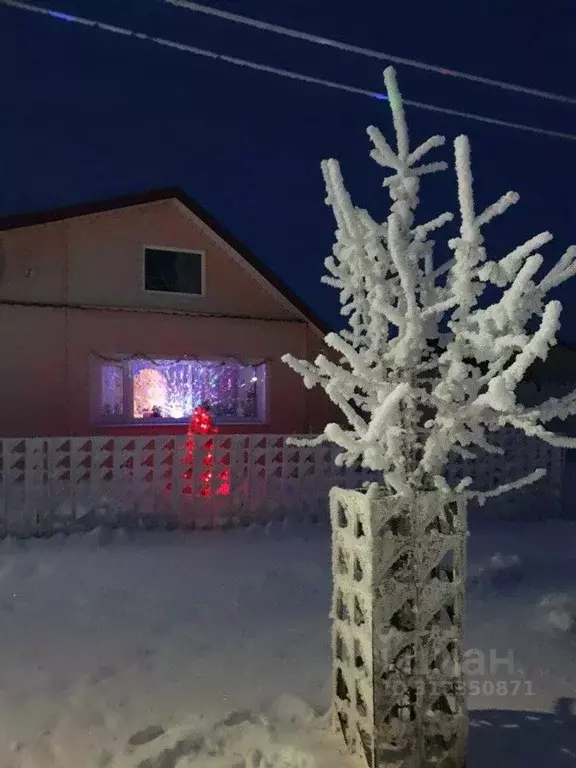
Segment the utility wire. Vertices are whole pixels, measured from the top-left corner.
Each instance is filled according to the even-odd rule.
[[[0,0],[0,4],[25,11],[33,12],[59,20],[74,23],[125,36],[134,38],[207,58],[232,64],[254,70],[277,75],[293,80],[305,82],[386,101],[388,97],[383,93],[360,88],[353,86],[319,78],[288,70],[231,56],[124,28],[54,10],[33,5],[21,0]],[[576,134],[567,133],[498,119],[474,113],[447,108],[421,102],[403,99],[404,104],[425,110],[464,118],[487,124],[510,128],[550,137],[576,141]]]
[[[356,45],[313,34],[308,33],[200,4],[191,0],[163,0],[169,4],[195,12],[223,19],[247,26],[312,43],[317,44],[368,57],[411,67],[441,75],[449,76],[477,83],[567,104],[576,105],[576,98],[506,82],[426,63],[415,59],[397,56]]]

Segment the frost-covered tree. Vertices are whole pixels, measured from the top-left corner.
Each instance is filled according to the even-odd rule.
[[[416,219],[421,177],[448,169],[447,162],[426,162],[426,155],[444,144],[444,137],[434,135],[412,151],[394,71],[391,67],[384,72],[396,138],[395,152],[377,127],[367,128],[373,146],[371,157],[390,174],[383,180],[392,201],[388,218],[381,224],[351,202],[337,160],[326,160],[322,165],[327,194],[337,222],[336,243],[325,264],[329,274],[322,281],[340,290],[341,313],[349,319],[349,328],[325,337],[338,362],[320,354],[312,364],[286,355],[282,359],[303,376],[306,387],[321,385],[346,418],[347,427],[329,423],[318,441],[329,440],[343,448],[336,461],[349,467],[360,462],[368,469],[382,472],[385,489],[393,495],[405,496],[432,488],[449,490],[442,472],[452,454],[474,459],[482,452],[501,453],[490,434],[509,426],[558,446],[576,446],[576,440],[556,436],[544,426],[553,419],[576,413],[576,393],[527,408],[518,401],[517,387],[536,358],[545,359],[556,338],[560,322],[561,302],[547,299],[548,293],[576,273],[576,246],[571,246],[549,271],[542,270],[543,258],[537,251],[553,238],[549,232],[537,234],[506,255],[490,258],[484,245],[482,228],[518,201],[516,192],[508,192],[480,213],[476,212],[468,138],[460,135],[454,142],[460,225],[460,234],[439,248],[431,237],[454,217],[448,212],[420,224]],[[491,495],[533,482],[545,473],[541,469],[491,491]],[[465,478],[456,490],[483,499],[487,495]],[[495,301],[486,301],[486,289],[497,290]]]

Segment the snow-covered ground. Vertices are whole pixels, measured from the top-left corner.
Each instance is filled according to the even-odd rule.
[[[344,754],[322,718],[330,699],[329,600],[330,593],[329,536],[325,528],[311,527],[295,531],[252,529],[231,532],[107,534],[97,531],[83,536],[0,543],[0,767],[5,768],[351,768],[359,764]],[[482,525],[470,538],[470,592],[467,621],[467,644],[476,654],[469,657],[471,723],[469,768],[532,768],[576,766],[576,721],[571,705],[576,693],[576,627],[571,624],[576,598],[576,522]]]

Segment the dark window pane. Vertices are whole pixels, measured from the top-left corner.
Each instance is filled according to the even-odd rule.
[[[201,253],[174,251],[161,249],[145,248],[145,290],[152,291],[169,292],[196,295],[202,295],[202,257]]]

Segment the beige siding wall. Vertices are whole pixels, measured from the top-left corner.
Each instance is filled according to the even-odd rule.
[[[60,310],[48,308],[0,306],[0,356],[1,364],[0,387],[0,436],[38,436],[64,434],[68,421],[67,408],[65,312]]]
[[[195,355],[201,358],[235,355],[240,358],[268,358],[267,397],[268,422],[265,427],[237,427],[234,432],[251,431],[290,432],[305,430],[305,394],[295,374],[278,360],[279,350],[300,354],[305,350],[306,328],[305,324],[217,318],[190,318],[164,314],[134,313],[74,310],[70,314],[69,355],[70,365],[70,382],[69,403],[71,428],[84,434],[93,431],[86,406],[89,401],[89,358],[92,351],[96,350],[103,354],[132,354],[138,351],[153,357]],[[172,425],[166,431],[175,431]]]
[[[65,278],[67,246],[67,224],[63,222],[37,227],[24,228],[6,232],[0,232],[0,301],[55,303],[63,303],[66,298]]]
[[[3,365],[0,380],[0,436],[85,435],[100,431],[94,426],[91,401],[90,359],[93,352],[106,355],[143,353],[153,357],[194,356],[268,359],[267,424],[263,426],[227,428],[231,431],[266,431],[274,433],[301,433],[319,429],[335,415],[322,392],[305,390],[299,377],[278,359],[286,352],[312,360],[320,350],[320,339],[296,311],[260,278],[245,269],[217,239],[173,200],[0,233],[0,359]],[[143,291],[143,249],[147,245],[204,251],[206,258],[206,295],[202,297],[172,296]],[[143,427],[107,428],[101,431],[139,432]],[[208,317],[166,313],[171,310],[229,317]],[[106,306],[150,311],[116,311]],[[157,431],[174,432],[173,425]],[[44,304],[53,306],[40,307],[21,304]]]
[[[141,434],[143,430],[168,433],[180,432],[185,427],[96,427],[91,402],[91,359],[95,351],[104,355],[143,353],[153,357],[194,355],[210,357],[234,355],[251,359],[268,358],[267,377],[267,421],[265,425],[226,427],[221,431],[234,432],[304,433],[323,427],[327,419],[326,399],[305,390],[299,377],[279,360],[280,353],[289,352],[299,357],[307,357],[307,327],[303,324],[281,322],[216,318],[194,318],[165,314],[101,310],[61,309],[14,306],[0,306],[0,357],[2,364],[0,383],[0,437],[83,435],[113,432],[125,434]]]
[[[174,202],[168,201],[70,221],[68,239],[69,259],[69,302],[81,304],[183,310],[202,313],[288,319],[302,319],[293,308],[284,306],[277,295],[269,290],[266,283],[247,272],[245,267],[232,256],[210,231]],[[145,246],[196,250],[205,253],[205,295],[201,297],[173,295],[144,291],[143,255]]]
[[[301,320],[302,316],[261,278],[245,268],[243,260],[222,244],[216,236],[175,201],[165,201],[0,233],[0,275],[0,298],[5,300],[54,302],[66,300],[72,304],[177,310],[200,313]],[[201,251],[205,254],[206,290],[203,297],[171,295],[144,291],[143,279],[143,255],[145,246]]]

